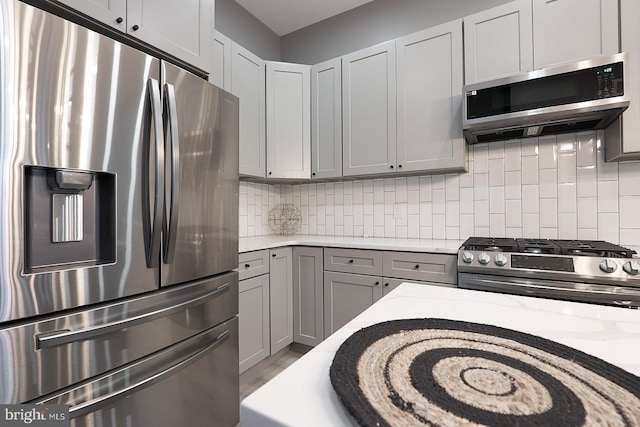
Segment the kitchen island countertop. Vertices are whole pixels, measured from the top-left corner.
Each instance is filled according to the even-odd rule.
[[[404,283],[325,340],[276,377],[241,402],[241,423],[244,427],[295,426],[353,426],[357,425],[338,399],[330,383],[329,371],[335,352],[348,337],[358,330],[376,323],[394,319],[431,317],[495,325],[543,337],[580,350],[640,376],[640,310],[629,309],[528,297]]]
[[[380,250],[403,251],[453,254],[457,253],[464,240],[425,239],[403,238],[361,237],[335,236],[301,235],[280,236],[276,235],[264,235],[266,236],[244,237],[239,238],[239,253],[265,249],[270,249],[287,246],[312,246]]]

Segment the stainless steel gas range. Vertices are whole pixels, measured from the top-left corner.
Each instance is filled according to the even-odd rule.
[[[633,250],[601,241],[493,238],[473,237],[465,241],[458,252],[458,287],[463,288],[594,303],[636,308],[640,307],[640,261]]]

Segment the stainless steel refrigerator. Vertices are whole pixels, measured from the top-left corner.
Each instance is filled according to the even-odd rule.
[[[238,187],[238,99],[187,71],[16,0],[0,0],[0,253],[0,403],[68,403],[73,426],[117,426],[236,425],[238,421],[238,350],[237,329],[238,295],[237,273]]]

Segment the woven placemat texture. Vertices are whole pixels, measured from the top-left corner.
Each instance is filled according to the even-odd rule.
[[[463,425],[515,426],[580,426],[585,425],[640,426],[640,378],[609,363],[567,346],[536,336],[490,325],[440,319],[406,319],[379,323],[356,332],[341,345],[334,358],[330,370],[331,383],[343,405],[362,426]]]

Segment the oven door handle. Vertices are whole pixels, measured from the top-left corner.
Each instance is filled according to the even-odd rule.
[[[225,283],[213,290],[195,296],[189,295],[186,300],[176,303],[173,301],[170,305],[157,308],[158,309],[147,309],[139,314],[133,313],[125,319],[100,324],[77,330],[61,330],[40,334],[35,337],[37,349],[44,349],[72,343],[85,340],[148,322],[155,319],[168,316],[175,313],[180,312],[204,303],[210,299],[217,297],[230,290],[230,283]]]
[[[475,275],[465,274],[459,278],[459,287],[480,290],[485,290],[489,289],[505,293],[513,293],[514,287],[520,290],[527,294],[531,294],[536,289],[546,293],[537,296],[551,296],[566,297],[568,293],[584,295],[584,296],[591,297],[591,301],[598,301],[626,307],[634,307],[640,305],[640,291],[628,288],[624,288],[624,292],[615,293],[612,290],[620,287],[606,285],[588,284],[580,283],[584,287],[580,289],[574,287],[576,285],[568,282],[554,282],[537,279],[535,280],[527,280],[512,278],[505,280],[497,276],[479,277]],[[566,286],[560,286],[559,283],[566,283]]]

